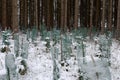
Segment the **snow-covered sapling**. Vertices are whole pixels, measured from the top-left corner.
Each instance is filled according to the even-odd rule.
[[[53,60],[53,80],[59,80],[60,76],[59,69],[57,64],[55,60]]]
[[[2,39],[3,37],[2,43],[5,45],[9,46],[10,45],[9,38],[10,34],[11,36],[10,31],[6,30],[7,31],[2,31]]]
[[[57,56],[55,52],[53,45],[51,48],[52,59],[53,61],[53,80],[59,80],[60,76],[59,70],[57,62],[58,62]]]
[[[72,41],[67,33],[63,36],[62,44],[63,46],[62,47],[63,49],[62,50],[64,55],[64,59],[69,59],[72,52],[71,45],[72,45]]]
[[[43,41],[46,37],[47,31],[44,24],[42,24],[41,27],[40,32],[41,38]]]
[[[86,57],[85,50],[85,44],[82,42],[84,42],[82,37],[78,36],[76,36],[77,48],[77,58],[79,63],[78,64],[79,66],[81,61],[80,58],[83,60],[83,64],[85,64],[86,63],[85,58]]]
[[[28,42],[29,41],[30,35],[30,29],[27,29],[27,34],[26,32],[27,38]]]
[[[20,34],[16,33],[14,35],[14,52],[16,57],[20,56],[19,55],[19,35]]]
[[[49,52],[50,48],[50,34],[52,34],[48,31],[45,39],[46,43],[45,47],[46,45],[46,52]]]
[[[102,54],[102,57],[105,58],[110,58],[110,50],[111,42],[109,38],[108,40],[106,35],[100,35],[99,38],[99,43],[100,47],[99,48]]]
[[[33,43],[35,39],[36,41],[37,33],[37,28],[33,28],[32,30],[31,37]]]
[[[18,80],[17,72],[16,71],[16,67],[14,54],[10,53],[10,49],[7,47],[6,46],[6,50],[5,63],[7,71],[7,80]]]
[[[25,41],[24,39],[24,42],[22,38],[21,50],[21,55],[20,56],[25,59],[29,58],[28,57],[28,51],[29,45],[28,41]]]

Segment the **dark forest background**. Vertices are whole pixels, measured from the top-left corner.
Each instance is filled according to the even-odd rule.
[[[94,29],[97,33],[104,34],[105,31],[109,31],[113,33],[116,38],[120,37],[120,0],[0,0],[0,26],[1,30],[9,29],[14,30],[24,30],[29,29],[36,28],[39,30],[41,30],[41,26],[45,25],[44,26],[47,30],[51,30],[54,28],[61,29],[59,30],[66,31],[66,30],[70,31],[74,29],[80,28],[84,27],[88,29],[88,34],[91,35]]]

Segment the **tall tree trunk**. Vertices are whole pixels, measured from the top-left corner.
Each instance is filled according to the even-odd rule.
[[[64,0],[61,0],[61,30],[63,30],[64,24]]]
[[[54,25],[54,0],[51,0],[50,3],[50,8],[51,6],[50,11],[50,31],[52,27],[53,29]]]
[[[108,16],[109,14],[108,19],[108,28],[111,32],[112,28],[112,0],[109,0],[109,7],[108,7],[109,9]]]
[[[38,0],[37,6],[38,18],[38,30],[40,30],[41,22],[41,17],[42,19],[41,14],[42,10],[41,9],[41,4],[42,0]]]
[[[6,27],[6,0],[2,0],[2,28],[5,29]]]
[[[13,10],[12,15],[12,30],[18,30],[18,13],[17,0],[12,0],[12,12]]]
[[[54,7],[53,0],[46,0],[48,1],[47,4],[47,26],[48,30],[52,30],[51,29],[53,26],[53,14],[54,16],[53,11]]]
[[[25,23],[24,18],[24,8],[25,10],[24,5],[24,0],[20,0],[19,2],[20,6],[20,17],[19,15],[20,20],[19,25],[20,23],[20,29],[23,29],[24,27],[24,21]]]
[[[35,18],[34,11],[34,0],[30,0],[29,5],[29,24],[30,28],[34,28],[32,27],[35,26],[35,20],[34,16]]]
[[[57,28],[60,29],[61,27],[61,1],[59,0],[57,0],[57,11],[56,9],[57,13]]]
[[[97,27],[97,31],[99,31],[100,26],[101,22],[101,18],[100,14],[101,10],[100,3],[102,1],[98,0],[96,2],[96,9],[95,22],[95,26]]]
[[[75,9],[74,22],[74,28],[77,29],[78,27],[78,21],[79,9],[79,0],[75,0]]]
[[[86,0],[85,9],[86,7],[85,13],[83,14],[87,14],[83,16],[85,16],[85,23],[84,21],[85,27],[89,28],[90,26],[90,1],[92,0]]]
[[[118,8],[117,12],[118,10],[117,15],[117,29],[116,33],[118,34],[116,34],[117,38],[116,36],[117,39],[120,38],[120,0],[118,0]]]
[[[64,14],[64,28],[66,31],[67,27],[67,1],[69,0],[65,0],[64,9],[65,7]]]
[[[2,0],[0,0],[0,29],[1,29],[2,17]]]
[[[103,34],[105,29],[105,1],[107,0],[103,0],[102,3],[103,3],[102,6],[102,15],[101,28],[101,34]]]
[[[12,29],[12,0],[8,0],[6,3],[7,11],[6,10],[7,15],[6,13],[7,17],[7,24],[6,24],[8,28]]]
[[[68,20],[67,25],[69,30],[70,28],[71,25],[69,24],[71,24],[70,19],[71,18],[70,13],[71,13],[70,10],[70,1],[68,1],[67,9],[68,7],[67,12],[67,22]]]
[[[24,5],[25,5],[24,8],[25,9],[24,12],[24,17],[25,21],[24,19],[25,23],[24,26],[26,30],[28,27],[28,0],[25,0]]]
[[[91,37],[92,30],[93,24],[93,0],[90,0],[90,34],[89,32],[90,36]]]
[[[117,27],[117,12],[118,4],[118,0],[113,0],[114,5],[113,3],[114,8],[113,13],[114,14],[113,17],[114,20],[113,21],[114,33],[115,34]]]
[[[38,30],[38,4],[37,6],[38,0],[35,0],[34,7],[35,5],[35,18],[34,16],[35,20],[35,25]]]

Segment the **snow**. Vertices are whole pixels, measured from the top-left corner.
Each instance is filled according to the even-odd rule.
[[[120,43],[113,39],[111,50],[111,57],[110,59],[111,63],[111,67],[110,65],[109,68],[106,61],[108,60],[102,59],[103,60],[99,59],[101,58],[95,57],[95,54],[100,54],[100,51],[98,49],[99,45],[96,43],[91,41],[87,41],[83,44],[86,44],[86,53],[85,62],[87,63],[83,64],[82,59],[83,61],[82,57],[80,63],[81,65],[80,69],[84,72],[80,74],[84,74],[82,75],[86,76],[86,80],[97,80],[98,77],[99,79],[100,80],[108,80],[106,79],[113,80],[120,80]],[[24,75],[17,75],[19,76],[19,80],[53,80],[53,63],[52,56],[50,52],[47,53],[46,51],[46,47],[45,46],[46,42],[45,41],[41,41],[39,36],[36,42],[37,43],[36,47],[32,42],[29,42],[29,53],[27,61],[28,69],[27,73]],[[76,55],[75,51],[76,52],[73,48],[73,54],[76,56],[73,56],[68,60],[65,61],[70,65],[66,66],[61,66],[59,61],[58,63],[58,66],[60,70],[60,79],[58,80],[78,80],[79,75],[78,72],[79,67],[76,58],[77,53]],[[0,79],[2,79],[1,76],[5,75],[6,74],[5,63],[5,53],[2,53],[0,52]],[[13,52],[14,54],[14,40],[11,39],[10,41],[11,43],[10,48],[12,53]],[[17,60],[16,64],[18,64],[21,59],[21,57],[20,56]],[[23,69],[23,66],[19,65],[18,66],[18,67]],[[73,46],[75,46],[78,44],[73,42]],[[2,44],[0,44],[0,49],[2,46]],[[0,42],[2,43],[2,41],[0,38]],[[57,47],[61,47],[59,45],[59,43]],[[109,79],[110,76],[111,76],[112,79]],[[97,39],[94,40],[97,41]],[[99,77],[98,75],[99,73]],[[111,75],[109,75],[110,73]]]

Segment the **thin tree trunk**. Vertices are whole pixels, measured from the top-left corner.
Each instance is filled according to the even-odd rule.
[[[6,10],[7,15],[6,13],[7,19],[6,18],[7,22],[6,20],[7,24],[6,24],[9,29],[12,29],[12,24],[11,26],[12,22],[12,0],[8,0],[6,3],[7,11]]]
[[[41,0],[38,0],[37,6],[38,12],[38,30],[40,30],[41,22],[41,11],[42,13],[41,6]]]
[[[0,29],[1,29],[2,17],[2,0],[0,0]]]
[[[108,16],[109,14],[108,21],[108,28],[111,32],[112,28],[112,0],[109,0],[109,8],[108,6],[109,10]]]
[[[57,28],[60,29],[61,27],[61,1],[59,0],[57,0]]]
[[[105,29],[105,1],[107,0],[103,0],[102,9],[102,15],[101,28],[101,34],[103,34]]]
[[[6,0],[2,0],[2,28],[5,29],[6,27]]]
[[[90,36],[91,37],[92,30],[93,24],[93,0],[90,0],[90,34],[89,32]]]
[[[65,0],[65,2],[64,7],[65,5],[64,9],[65,7],[64,14],[64,25],[65,29],[64,27],[65,31],[67,28],[67,0]]]
[[[97,31],[99,31],[100,23],[100,0],[97,0],[96,3],[96,10],[95,21],[95,25],[97,29]]]
[[[117,33],[116,31],[117,35],[116,33],[117,38],[116,36],[117,39],[120,38],[120,0],[118,0],[118,8],[117,12],[118,10],[117,15]]]
[[[25,19],[24,22],[25,20],[24,24],[25,22],[24,26],[26,30],[28,27],[28,0],[25,0],[24,5],[25,3],[24,10],[25,8],[24,13],[24,17]]]
[[[114,33],[115,34],[117,27],[117,12],[118,4],[118,0],[113,0],[114,4],[113,3],[114,8],[113,13],[114,14],[113,17],[114,20],[113,21]]]
[[[35,26],[37,30],[38,28],[38,4],[37,6],[38,0],[35,0],[34,7],[35,5]]]
[[[74,28],[77,29],[78,27],[78,21],[79,9],[79,0],[75,0],[75,10],[74,23]]]
[[[63,30],[64,24],[64,6],[63,8],[64,4],[64,0],[61,0],[61,30]]]
[[[90,26],[90,1],[92,0],[86,0],[86,6],[85,4],[86,8],[85,6],[86,9],[85,13],[87,14],[83,16],[85,16],[85,23],[84,21],[85,27],[89,28]]]
[[[17,0],[12,0],[12,12],[13,10],[12,15],[12,30],[18,30],[18,13]]]

